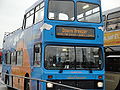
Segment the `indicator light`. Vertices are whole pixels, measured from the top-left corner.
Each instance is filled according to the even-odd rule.
[[[48,75],[49,80],[50,79],[54,77],[52,75]]]
[[[98,76],[98,79],[102,79],[102,76]]]

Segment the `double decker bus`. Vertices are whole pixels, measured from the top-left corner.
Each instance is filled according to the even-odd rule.
[[[2,78],[7,86],[11,86],[14,88],[22,90],[76,90],[73,88],[64,87],[67,86],[65,85],[77,88],[80,90],[104,90],[105,85],[104,84],[104,62],[103,33],[102,29],[103,23],[102,24],[101,4],[100,0],[42,0],[38,1],[28,9],[26,11],[23,22],[22,28],[19,29],[5,36],[3,40],[3,61]],[[35,78],[34,80],[28,80],[28,78],[20,78],[16,76]],[[36,79],[43,80],[40,82],[35,82]],[[64,86],[59,86],[62,84]]]
[[[105,13],[103,13],[105,28],[104,26],[105,30],[104,38],[105,42],[104,43],[105,47],[106,65],[105,64],[106,68],[106,90],[120,90],[120,7],[116,8],[103,12]]]

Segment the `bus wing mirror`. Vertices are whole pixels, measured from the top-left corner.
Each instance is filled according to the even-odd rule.
[[[35,49],[35,53],[39,53],[40,51],[39,52],[39,47],[35,47],[34,51]]]

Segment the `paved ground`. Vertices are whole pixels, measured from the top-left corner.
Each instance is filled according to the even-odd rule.
[[[0,77],[0,90],[7,90],[6,86],[2,84],[3,82]],[[1,74],[2,67],[1,63],[0,66],[0,72]]]
[[[7,90],[6,86],[1,83],[3,83],[0,78],[0,90]]]
[[[4,85],[2,80],[1,79],[1,75],[0,77],[0,90],[7,90],[6,86]],[[2,65],[0,63],[0,74],[2,70]]]
[[[0,76],[0,90],[14,90],[12,89],[7,89],[6,85],[4,85],[4,83],[1,79],[1,74]],[[2,70],[2,65],[0,63],[0,74]]]

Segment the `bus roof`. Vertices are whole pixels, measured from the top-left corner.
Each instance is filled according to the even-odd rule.
[[[39,0],[37,1],[30,7],[25,11],[25,14],[29,12],[29,11],[33,9],[44,0]],[[91,0],[94,2],[100,2],[100,0]],[[91,2],[88,0],[77,0],[80,1],[86,1]]]
[[[107,10],[103,12],[103,15],[109,15],[107,14],[115,12],[120,11],[120,7],[116,7],[118,8],[112,8],[114,9]]]
[[[25,14],[29,12],[29,11],[33,9],[44,0],[39,0],[37,1],[30,7],[25,11]]]

